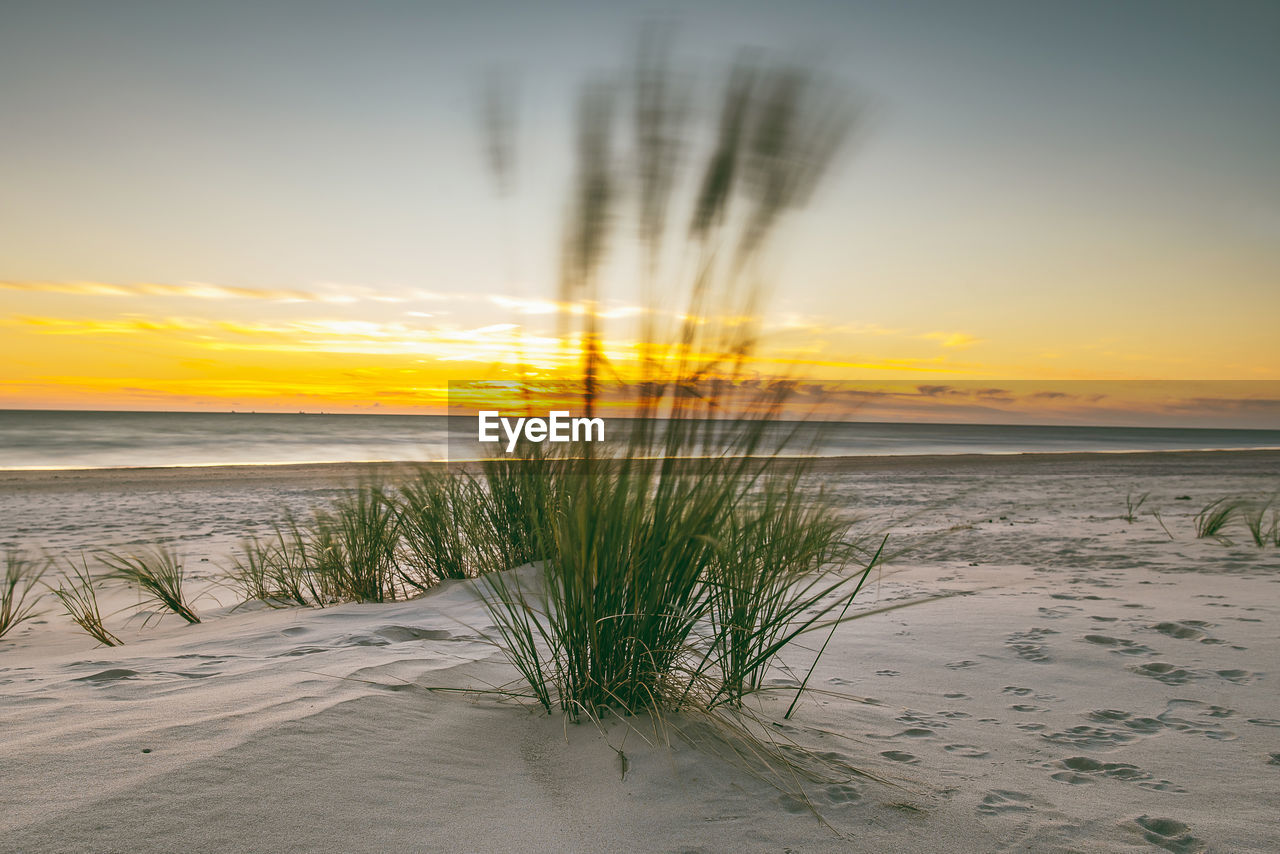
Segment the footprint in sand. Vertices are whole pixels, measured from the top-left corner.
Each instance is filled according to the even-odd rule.
[[[1203,631],[1201,627],[1207,627],[1211,624],[1200,621],[1187,620],[1179,622],[1161,622],[1150,627],[1155,631],[1173,638],[1200,640],[1207,638],[1207,633]]]
[[[1025,660],[1037,663],[1048,663],[1051,659],[1047,650],[1047,645],[1039,642],[1049,635],[1058,634],[1055,630],[1040,628],[1034,628],[1024,632],[1015,633],[1008,636],[1006,643],[1017,655]]]
[[[1112,749],[1136,740],[1138,734],[1111,729],[1081,725],[1059,732],[1041,735],[1050,742],[1081,748],[1100,750]]]
[[[1238,684],[1247,684],[1251,683],[1257,674],[1250,671],[1237,669],[1228,669],[1215,671],[1216,675],[1228,681]]]
[[[892,761],[907,764],[918,764],[920,760],[912,754],[906,752],[893,750],[883,751],[879,754]],[[1273,764],[1280,764],[1280,762],[1273,762]]]
[[[946,728],[948,724],[942,718],[957,716],[942,711],[936,715],[930,715],[914,710],[909,709],[894,719],[899,722],[910,725],[933,728]],[[960,716],[969,717],[964,713],[955,713]]]
[[[833,784],[827,786],[824,790],[825,800],[828,804],[835,805],[851,803],[861,799],[861,794],[856,788],[848,784]]]
[[[887,735],[872,733],[867,734],[868,738],[882,741],[887,740],[894,740],[902,738],[913,738],[917,739],[934,737],[936,734],[933,730],[925,727],[912,727]]]
[[[966,758],[980,759],[989,757],[989,752],[973,745],[959,744],[953,744],[949,745],[945,745],[943,749],[947,752]]]
[[[1088,757],[1076,756],[1050,764],[1044,767],[1064,769],[1050,775],[1053,780],[1075,785],[1095,783],[1098,779],[1106,779],[1124,782],[1136,782],[1138,786],[1151,790],[1176,793],[1186,793],[1185,789],[1167,780],[1154,780],[1149,772],[1128,763],[1107,763]]]
[[[977,808],[977,812],[989,815],[997,815],[1011,813],[1022,813],[1035,811],[1039,806],[1045,806],[1044,802],[1039,802],[1028,794],[1010,790],[993,790],[987,794]]]
[[[1148,647],[1130,640],[1095,634],[1090,634],[1083,637],[1084,641],[1092,644],[1111,648],[1112,652],[1125,655],[1135,655],[1152,654],[1154,651]]]
[[[1232,717],[1237,713],[1233,709],[1204,703],[1197,701],[1176,699],[1168,702],[1166,711],[1157,717],[1168,728],[1191,735],[1202,735],[1215,741],[1231,741],[1239,738],[1235,733],[1222,727],[1217,721],[1226,718]]]
[[[1150,677],[1169,685],[1179,685],[1184,684],[1198,677],[1192,671],[1170,664],[1162,662],[1155,662],[1146,664],[1138,665],[1131,668],[1134,672]]]
[[[1145,840],[1176,854],[1194,854],[1205,850],[1204,842],[1190,834],[1188,826],[1183,822],[1169,818],[1159,818],[1143,815],[1133,820],[1142,829]]]
[[[1077,784],[1091,783],[1100,778],[1105,778],[1125,781],[1146,780],[1151,778],[1151,774],[1129,763],[1105,763],[1089,757],[1077,756],[1061,760],[1048,766],[1065,769],[1051,775],[1052,779],[1062,782]]]
[[[1090,712],[1086,717],[1093,721],[1101,723],[1120,723],[1126,728],[1144,735],[1154,734],[1164,728],[1164,724],[1156,718],[1144,717],[1134,717],[1131,713],[1120,710],[1107,709]]]

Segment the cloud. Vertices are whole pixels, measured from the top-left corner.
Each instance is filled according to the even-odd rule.
[[[36,293],[55,293],[90,296],[133,297],[151,296],[219,300],[231,299],[285,302],[306,302],[323,301],[323,298],[302,290],[286,289],[259,289],[191,282],[175,284],[157,283],[133,283],[123,284],[83,281],[60,282],[46,281],[0,281],[0,289]]]
[[[523,315],[548,315],[562,312],[578,316],[584,315],[588,312],[584,304],[532,298],[514,297],[498,294],[491,294],[486,298],[490,303]],[[592,315],[601,319],[616,319],[629,317],[644,313],[644,309],[630,305],[618,305],[608,308],[598,307]]]
[[[931,332],[918,336],[923,339],[938,341],[940,346],[949,349],[967,349],[985,340],[964,332]]]
[[[172,318],[154,319],[137,316],[128,316],[113,320],[71,319],[43,317],[17,316],[6,322],[38,328],[43,334],[89,335],[107,334],[111,335],[156,332],[190,331],[203,327],[202,323]]]

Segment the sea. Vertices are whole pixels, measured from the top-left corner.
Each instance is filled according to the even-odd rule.
[[[305,414],[0,410],[0,470],[80,469],[122,467],[189,467],[219,465],[269,465],[379,461],[424,461],[450,458],[450,418],[441,415]],[[819,429],[807,429],[802,452],[825,456],[879,456],[883,455],[1153,452],[1169,451],[1280,448],[1280,430],[1195,428],[855,422],[824,422]]]

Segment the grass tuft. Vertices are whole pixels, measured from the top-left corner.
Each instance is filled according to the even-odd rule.
[[[447,579],[467,578],[500,567],[502,548],[497,534],[487,522],[489,500],[482,486],[470,474],[423,466],[414,479],[400,488],[396,503],[399,516],[400,552],[401,560],[396,571],[407,589],[423,591]]]
[[[35,609],[43,595],[37,591],[33,599],[31,594],[47,569],[47,564],[37,564],[25,558],[15,551],[9,551],[5,557],[5,572],[3,583],[0,587],[0,639],[20,624],[38,615]]]
[[[1150,494],[1149,492],[1145,492],[1136,497],[1130,492],[1126,497],[1126,512],[1124,518],[1127,523],[1132,524],[1136,521],[1136,515],[1141,506],[1145,503]]]
[[[1195,517],[1196,534],[1198,538],[1215,538],[1228,543],[1227,538],[1222,533],[1227,524],[1239,509],[1242,503],[1239,499],[1224,497],[1212,502],[1204,507]]]
[[[100,559],[112,570],[110,576],[134,586],[152,602],[173,612],[190,624],[200,623],[200,619],[185,599],[183,591],[184,573],[182,565],[175,553],[167,548],[160,547],[140,554],[128,555],[111,552],[104,553]]]
[[[1274,539],[1275,529],[1275,520],[1273,516],[1271,529],[1265,529],[1264,525],[1267,512],[1275,501],[1275,496],[1263,502],[1251,505],[1241,504],[1239,514],[1255,545],[1260,548],[1264,547],[1270,539]]]
[[[95,585],[86,561],[82,554],[80,567],[68,560],[69,577],[59,581],[58,588],[49,587],[50,591],[61,603],[72,620],[86,632],[104,646],[113,647],[122,645],[122,641],[106,628],[98,604]]]
[[[350,490],[328,510],[316,514],[310,532],[307,554],[318,580],[317,587],[324,598],[338,601],[379,602],[395,601],[404,587],[396,568],[396,553],[399,545],[400,517],[392,498],[381,485],[369,484]]]

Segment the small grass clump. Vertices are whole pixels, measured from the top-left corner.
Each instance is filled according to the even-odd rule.
[[[275,525],[274,539],[264,540],[249,538],[244,541],[230,571],[230,577],[244,601],[260,601],[273,608],[314,605],[322,607],[326,602],[317,585],[317,577],[308,560],[308,537],[305,530],[290,516],[283,525]]]
[[[1271,529],[1264,528],[1266,515],[1275,500],[1274,496],[1264,502],[1251,505],[1241,505],[1239,512],[1241,518],[1255,545],[1260,548],[1266,546],[1269,539],[1274,539],[1275,529],[1275,519],[1273,514]]]
[[[5,572],[3,583],[0,587],[0,639],[20,624],[36,616],[35,608],[39,603],[41,595],[38,591],[32,598],[32,592],[47,569],[47,564],[37,564],[25,558],[16,551],[9,551],[5,557]]]
[[[88,568],[87,562],[82,555],[80,567],[68,561],[69,577],[59,581],[58,588],[48,587],[53,595],[59,600],[74,623],[104,646],[113,647],[122,645],[122,641],[106,628],[98,605],[95,583]]]
[[[1230,520],[1235,516],[1242,504],[1240,500],[1228,497],[1224,497],[1216,500],[1205,506],[1195,517],[1195,525],[1197,538],[1215,538],[1225,542],[1228,541],[1222,532]]]
[[[1131,492],[1126,497],[1126,512],[1124,518],[1127,523],[1132,524],[1136,521],[1136,514],[1141,507],[1146,501],[1150,494],[1149,492],[1145,492],[1135,497]]]
[[[103,553],[101,561],[112,570],[110,576],[134,586],[152,602],[173,612],[190,624],[200,623],[200,619],[185,598],[183,589],[184,571],[181,562],[172,550],[161,547],[138,554],[124,555],[113,552]]]

